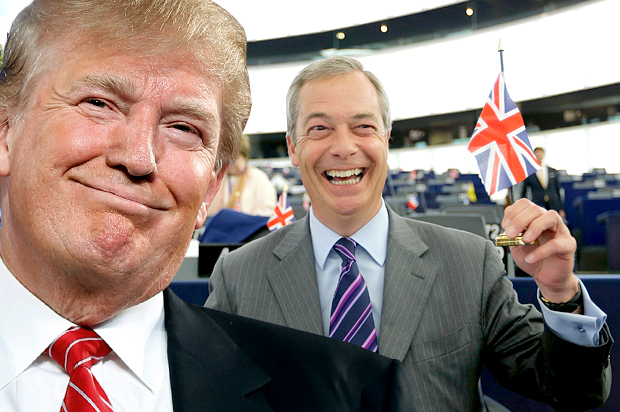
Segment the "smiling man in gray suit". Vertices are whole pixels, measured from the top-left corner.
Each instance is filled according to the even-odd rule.
[[[548,212],[524,199],[506,210],[503,226],[511,239],[524,230],[523,240],[537,245],[513,248],[512,253],[517,264],[537,280],[545,318],[532,306],[521,305],[492,244],[478,236],[400,217],[383,202],[382,191],[387,171],[388,143],[391,125],[388,100],[379,80],[352,58],[336,57],[313,63],[297,75],[288,92],[288,142],[291,161],[297,167],[313,204],[308,217],[234,251],[218,262],[211,277],[211,292],[206,306],[319,334],[332,335],[338,324],[341,284],[349,272],[357,273],[356,299],[370,301],[356,325],[370,323],[368,342],[378,336],[378,352],[402,361],[413,383],[411,388],[417,411],[472,411],[483,409],[477,386],[483,364],[487,366],[502,384],[526,396],[546,402],[561,410],[583,410],[602,405],[609,393],[611,379],[608,356],[612,340],[603,314],[593,303],[573,271],[575,242],[555,211]],[[353,239],[349,257],[340,259],[337,242],[340,238]],[[353,326],[350,335],[360,333]]]

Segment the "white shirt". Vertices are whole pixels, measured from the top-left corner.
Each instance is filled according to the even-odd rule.
[[[74,324],[56,313],[25,288],[9,271],[0,259],[0,412],[58,412],[70,377],[53,359],[43,352],[55,338]],[[123,311],[94,329],[112,349],[111,353],[91,368],[92,372],[108,396],[116,412],[154,412],[173,411],[167,355],[167,343],[164,325],[163,294],[159,293],[151,299]]]
[[[360,271],[367,285],[371,301],[376,330],[380,342],[380,325],[389,225],[389,217],[386,206],[383,202],[380,211],[363,227],[350,237],[359,244],[355,251],[356,259]],[[310,226],[319,292],[325,335],[328,336],[332,300],[336,290],[342,260],[333,249],[333,244],[342,237],[321,223],[315,216],[311,207],[309,214]],[[606,319],[606,314],[592,302],[583,283],[579,280],[582,287],[584,315],[551,311],[538,299],[546,323],[552,330],[566,341],[583,346],[595,346],[599,344],[599,336]]]
[[[547,165],[543,162],[540,169],[536,172],[537,178],[538,178],[542,186],[545,190],[548,186],[549,176],[548,169]]]

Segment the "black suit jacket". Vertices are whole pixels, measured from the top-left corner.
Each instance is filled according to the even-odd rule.
[[[275,411],[414,411],[413,401],[406,389],[408,384],[399,362],[350,344],[304,332],[188,304],[177,297],[169,288],[164,291],[165,323],[168,339],[168,355],[174,412],[221,411],[230,412]]]
[[[521,191],[521,197],[526,197],[528,186],[531,190],[531,198],[532,202],[549,210],[559,211],[564,209],[563,203],[560,195],[559,176],[557,170],[547,166],[549,178],[547,188],[543,188],[536,174],[532,174],[523,181]]]

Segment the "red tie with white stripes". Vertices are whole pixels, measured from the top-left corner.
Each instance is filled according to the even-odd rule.
[[[69,384],[61,407],[60,412],[87,412],[91,411],[108,412],[113,412],[111,404],[106,394],[92,374],[90,368],[109,353],[111,349],[92,329],[77,326],[69,329],[57,338],[48,348],[48,354],[65,369],[70,376]]]

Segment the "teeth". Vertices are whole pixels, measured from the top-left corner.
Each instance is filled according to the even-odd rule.
[[[358,175],[362,173],[362,169],[360,168],[355,168],[357,169],[347,170],[346,171],[332,170],[326,171],[326,174],[331,177],[341,177],[339,178],[349,177],[353,175]]]
[[[352,179],[351,179],[344,181],[332,181],[333,184],[338,185],[350,185],[358,183],[361,179],[361,177],[359,176],[357,176]]]

